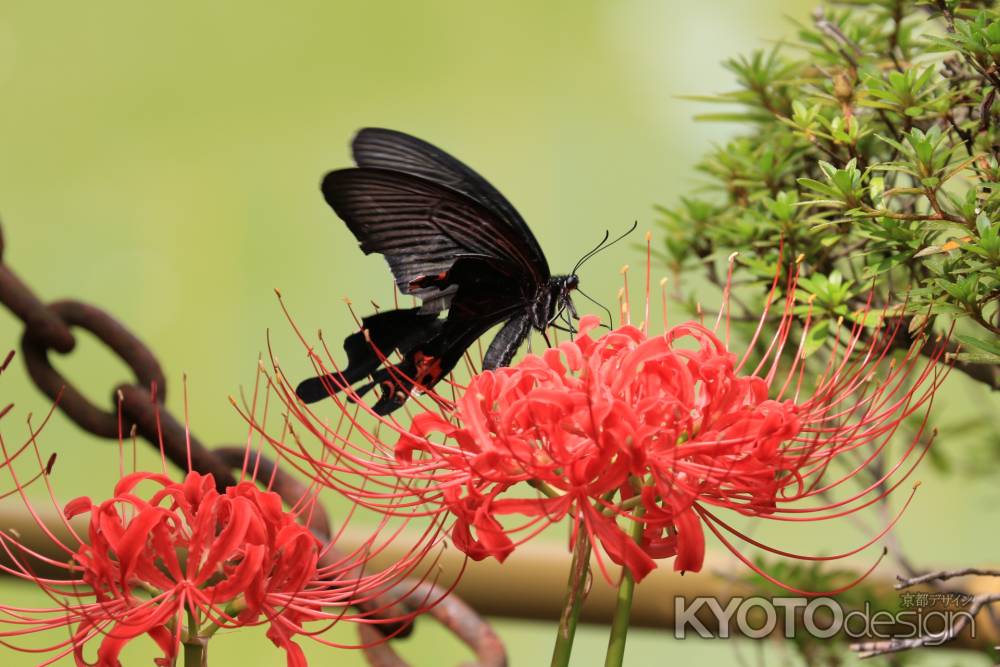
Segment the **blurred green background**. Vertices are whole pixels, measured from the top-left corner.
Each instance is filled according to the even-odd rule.
[[[324,171],[349,165],[347,142],[357,127],[379,125],[411,132],[451,151],[481,172],[511,199],[532,226],[556,272],[567,268],[608,229],[653,228],[653,203],[670,203],[698,183],[691,168],[709,144],[731,135],[733,127],[696,124],[690,117],[703,109],[676,96],[727,90],[732,78],[718,63],[794,32],[785,15],[805,19],[816,0],[719,0],[691,3],[646,0],[473,3],[457,0],[414,3],[295,2],[45,3],[10,0],[0,5],[0,208],[7,244],[5,260],[46,299],[73,297],[104,306],[128,325],[158,354],[171,384],[168,405],[180,411],[180,375],[189,374],[192,428],[207,443],[240,442],[247,430],[226,399],[253,380],[267,330],[288,373],[307,369],[303,349],[291,336],[272,291],[277,286],[306,332],[322,326],[334,341],[352,326],[341,297],[389,303],[392,283],[381,257],[363,257],[347,230],[322,201],[317,185]],[[968,565],[990,561],[1000,543],[994,529],[1000,493],[990,479],[929,474],[900,531],[904,544],[925,562]],[[43,446],[61,453],[53,478],[60,497],[107,493],[117,476],[115,447],[83,435],[58,414],[44,433]],[[644,630],[630,634],[629,664],[666,666],[683,660],[757,664],[761,646],[744,642],[674,642],[662,633]],[[77,351],[58,365],[97,401],[107,402],[111,387],[128,377],[124,368],[94,340],[83,337]],[[515,665],[545,664],[548,660],[555,624],[496,621]],[[275,665],[283,659],[259,631],[222,636],[212,644],[213,664]],[[17,401],[16,416],[5,421],[9,441],[24,436],[19,418],[48,409],[17,361],[3,379],[4,399]],[[610,303],[619,284],[618,267],[639,257],[622,246],[591,261],[581,278],[588,292]],[[456,643],[426,624],[401,650],[418,665],[455,663],[465,653]],[[607,631],[591,626],[582,631],[574,665],[602,665]],[[983,400],[977,388],[956,379],[938,410]],[[0,580],[0,595],[6,604],[37,602],[29,589]],[[0,339],[16,348],[20,324],[0,312]],[[767,664],[795,662],[786,649],[774,645],[763,651]],[[4,666],[29,665],[37,661],[0,648]],[[317,665],[333,662],[319,646],[304,642]],[[125,664],[149,664],[144,647],[134,647]],[[363,664],[357,655],[340,651],[336,664]],[[951,664],[956,658],[940,653],[922,664]],[[953,437],[942,444],[959,449],[965,444]]]

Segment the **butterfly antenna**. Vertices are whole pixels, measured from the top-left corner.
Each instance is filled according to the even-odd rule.
[[[609,309],[601,303],[594,299],[584,292],[578,287],[576,290],[579,294],[587,299],[605,311],[608,316],[608,323],[612,322],[612,315]],[[601,326],[602,326],[610,330],[611,326],[605,325],[602,321]]]
[[[593,249],[584,254],[574,267],[571,273],[575,274],[582,264],[594,254],[600,251],[601,248],[608,239],[610,235],[609,231],[606,229],[603,239]]]
[[[588,260],[600,252],[609,248],[625,238],[633,232],[634,232],[638,225],[637,219],[630,228],[618,237],[608,243],[609,233],[607,230],[600,244],[583,256],[577,263],[573,270],[574,274]]]

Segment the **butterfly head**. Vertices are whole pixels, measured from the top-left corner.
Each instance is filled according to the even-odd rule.
[[[572,300],[571,292],[577,289],[579,284],[579,277],[575,274],[555,276],[550,278],[544,296],[535,303],[542,306],[542,312],[536,312],[534,317],[536,329],[543,330],[549,326],[568,331],[575,331],[573,320],[578,319],[578,315]]]
[[[636,229],[638,222],[636,221],[629,229],[613,240],[609,241],[610,232],[606,230],[603,238],[594,248],[583,255],[573,268],[570,274],[552,277],[549,282],[549,290],[547,302],[548,307],[547,312],[546,325],[575,334],[576,330],[574,320],[580,319],[571,298],[571,292],[575,290],[580,292],[582,296],[604,310],[608,317],[608,324],[601,325],[610,328],[612,319],[611,313],[607,308],[579,289],[579,280],[577,272],[590,258],[619,242]]]
[[[572,291],[578,289],[579,283],[579,279],[575,273],[562,277],[561,290],[558,297],[559,309],[565,308],[574,319],[578,319],[578,315],[573,303],[571,295]]]

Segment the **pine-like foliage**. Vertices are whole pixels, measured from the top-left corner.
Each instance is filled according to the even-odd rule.
[[[811,309],[810,349],[833,343],[838,321],[849,322],[875,286],[876,300],[889,305],[914,328],[932,318],[939,328],[959,320],[951,351],[957,369],[995,389],[1000,387],[1000,106],[1000,12],[984,2],[878,0],[841,2],[815,13],[809,24],[800,25],[796,41],[725,62],[736,77],[738,90],[698,100],[729,104],[729,110],[699,118],[740,123],[740,136],[712,150],[697,167],[709,180],[706,190],[661,210],[668,233],[662,257],[674,272],[702,271],[719,283],[722,258],[738,250],[737,282],[767,284],[783,242],[785,262],[800,260],[805,278],[798,284],[802,318]]]

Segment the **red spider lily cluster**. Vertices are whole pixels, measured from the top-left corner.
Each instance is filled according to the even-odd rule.
[[[288,665],[305,665],[301,649],[292,639],[303,623],[322,614],[324,587],[315,585],[320,542],[293,515],[284,511],[279,497],[247,481],[218,493],[213,477],[192,472],[179,484],[160,474],[136,473],[125,476],[116,486],[113,497],[96,505],[86,496],[69,502],[63,510],[68,519],[85,512],[91,514],[86,539],[71,556],[80,584],[94,600],[76,611],[81,619],[72,637],[77,664],[84,664],[83,648],[91,638],[101,637],[97,664],[117,665],[119,652],[130,639],[146,633],[158,643],[164,654],[157,664],[172,665],[184,632],[207,625],[222,628],[244,626],[266,619],[270,624],[267,636],[288,652]],[[136,486],[146,481],[155,487],[146,499],[136,491]]]
[[[764,544],[737,530],[727,513],[793,522],[835,519],[870,506],[907,481],[933,438],[924,436],[927,410],[948,369],[936,364],[942,348],[923,364],[919,352],[923,337],[899,355],[894,344],[903,320],[864,308],[836,331],[834,346],[820,366],[806,351],[812,314],[795,327],[797,266],[783,283],[776,275],[768,303],[743,354],[730,350],[729,287],[714,328],[695,321],[664,327],[663,334],[649,334],[649,276],[647,268],[646,319],[639,327],[628,323],[627,295],[622,326],[597,336],[598,318],[583,317],[576,338],[505,368],[474,374],[465,386],[456,385],[453,401],[439,395],[408,423],[357,414],[366,407],[344,386],[348,401],[333,396],[341,412],[339,427],[331,426],[298,401],[278,371],[275,382],[291,416],[322,442],[324,455],[320,460],[297,437],[293,444],[277,437],[271,441],[322,483],[386,514],[450,516],[452,542],[473,559],[505,559],[519,544],[567,516],[601,548],[597,553],[603,570],[605,557],[628,568],[638,581],[662,559],[672,557],[674,570],[698,571],[704,563],[706,530],[762,575],[781,585],[742,553],[732,538],[784,557],[825,560],[849,556],[875,543],[884,533],[846,553],[823,557],[789,553]],[[900,452],[889,444],[908,418],[919,424]],[[772,336],[762,333],[775,303],[779,311]],[[336,364],[309,351],[319,374]],[[383,444],[385,434],[398,433],[392,445]],[[863,471],[879,471],[863,481]]]
[[[31,428],[31,438],[11,452],[0,436],[1,468],[9,472],[15,494],[20,495],[34,523],[51,544],[40,549],[38,538],[23,541],[16,531],[0,532],[0,546],[6,556],[0,570],[39,587],[53,602],[49,608],[23,608],[0,602],[0,644],[24,652],[53,654],[41,664],[51,664],[71,654],[79,667],[121,667],[120,654],[130,641],[147,635],[159,649],[158,666],[174,665],[183,646],[197,645],[203,650],[215,632],[265,624],[267,637],[285,652],[289,667],[306,667],[307,661],[296,636],[306,637],[326,645],[353,648],[325,640],[319,635],[338,621],[399,625],[420,611],[395,612],[397,601],[421,585],[421,581],[404,582],[421,564],[433,540],[424,541],[390,567],[380,570],[371,565],[371,555],[379,550],[377,526],[368,542],[349,553],[339,553],[303,524],[313,513],[314,494],[306,493],[292,510],[284,509],[280,495],[253,482],[258,466],[249,455],[244,463],[243,481],[219,491],[212,476],[189,471],[179,483],[164,473],[136,472],[122,476],[108,499],[97,502],[83,496],[60,506],[50,485],[51,462],[29,480],[22,480],[16,471],[21,455],[32,452],[41,467],[36,438],[39,429]],[[24,490],[33,481],[42,481],[57,512],[37,508]],[[40,632],[48,636],[62,628],[61,640],[40,648],[17,645],[16,639]],[[422,602],[429,607],[436,602],[424,595]]]

